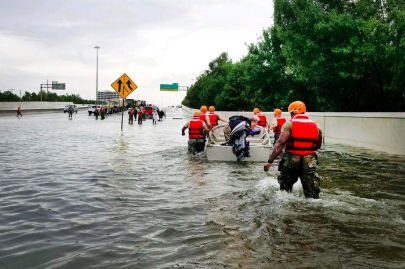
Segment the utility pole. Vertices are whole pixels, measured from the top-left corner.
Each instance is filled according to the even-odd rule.
[[[97,46],[93,48],[97,49],[96,50],[97,52],[97,56],[96,60],[97,58],[96,67],[96,106],[98,103],[98,51],[100,48],[101,47]]]

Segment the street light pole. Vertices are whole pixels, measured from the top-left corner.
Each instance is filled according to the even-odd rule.
[[[100,48],[101,47],[97,46],[93,48],[95,48],[96,49],[97,53],[97,58],[96,73],[96,105],[98,105],[98,51]]]

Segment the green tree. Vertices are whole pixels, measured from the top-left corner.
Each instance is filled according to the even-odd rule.
[[[0,101],[5,102],[11,102],[20,101],[20,100],[19,96],[18,96],[10,91],[3,91],[5,92],[0,92]]]
[[[291,101],[300,100],[305,102],[309,111],[405,111],[405,0],[274,0],[274,26],[265,30],[257,43],[248,45],[248,54],[237,62],[233,63],[225,52],[209,63],[209,68],[199,76],[188,92],[183,104],[196,108],[202,105],[216,105],[217,109],[238,110],[245,110],[257,107],[268,111],[278,107],[285,109]]]

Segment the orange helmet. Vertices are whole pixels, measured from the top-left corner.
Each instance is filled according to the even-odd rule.
[[[292,103],[291,103],[288,108],[288,112],[299,113],[297,114],[305,113],[306,111],[306,107],[304,103],[300,101],[296,101]]]
[[[260,110],[258,108],[254,108],[253,113],[255,114],[260,113]]]
[[[214,106],[210,106],[209,108],[209,112],[214,112],[215,111],[215,107]]]
[[[201,113],[199,111],[195,111],[197,112],[194,112],[193,116],[196,117],[200,117]]]
[[[281,109],[278,109],[278,108],[274,110],[274,114],[277,116],[280,116],[282,113]]]
[[[202,114],[203,113],[207,112],[207,106],[201,106],[200,111],[201,109]]]

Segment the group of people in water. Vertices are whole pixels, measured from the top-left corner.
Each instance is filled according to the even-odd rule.
[[[134,119],[137,120],[138,117],[138,124],[142,124],[148,114],[147,110],[142,106],[143,107],[135,107],[133,106],[129,109],[128,114],[128,122],[129,124],[133,124]],[[153,109],[151,117],[152,119],[152,123],[157,125],[157,121],[163,121],[163,117],[165,116],[165,112],[164,111],[157,108]]]
[[[256,126],[260,126],[270,132],[271,130],[274,134],[273,149],[264,167],[265,172],[269,170],[278,156],[284,152],[278,166],[280,190],[291,192],[294,184],[300,179],[303,187],[304,196],[307,198],[319,199],[320,187],[320,178],[317,173],[318,158],[316,152],[322,146],[322,131],[314,121],[310,120],[306,114],[306,107],[304,103],[300,101],[295,101],[290,104],[288,108],[291,118],[288,122],[282,115],[282,111],[278,108],[274,110],[274,117],[271,124],[258,108],[253,109],[253,114],[250,118],[242,116],[235,116],[231,117],[227,120],[215,113],[215,107],[211,106],[207,115],[207,107],[203,106],[193,114],[193,118],[182,127],[182,135],[185,136],[185,130],[189,128],[188,152],[194,154],[204,150],[207,135],[211,130],[217,126],[219,121],[226,123],[224,129],[224,136],[226,141],[223,146],[235,146],[238,142],[239,135],[236,139],[232,139],[231,134],[235,133],[235,130],[247,135],[252,135],[256,134]],[[236,149],[237,160],[239,161],[248,156],[248,148],[242,142]]]
[[[107,110],[105,106],[102,106],[101,109],[98,109],[97,105],[94,110],[94,115],[96,120],[98,120],[99,115],[101,118],[101,120],[104,120],[107,113]]]

